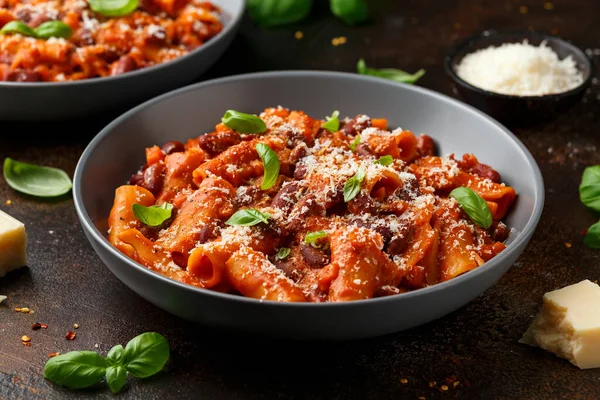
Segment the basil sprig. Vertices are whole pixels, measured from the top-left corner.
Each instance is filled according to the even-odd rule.
[[[304,240],[305,244],[312,244],[316,242],[317,240],[328,236],[327,232],[323,230],[319,231],[311,232],[306,233]]]
[[[350,149],[354,152],[355,151],[357,146],[359,145],[361,140],[361,136],[359,135],[357,135],[353,142],[349,145]]]
[[[584,238],[584,244],[590,248],[599,249],[600,247],[600,221],[599,221],[589,227]]]
[[[365,171],[363,167],[360,167],[354,176],[347,180],[344,186],[343,191],[344,197],[344,201],[347,202],[351,201],[360,191],[361,184],[365,177]]]
[[[450,196],[455,198],[464,212],[467,214],[472,221],[483,228],[488,229],[492,224],[492,215],[487,203],[484,199],[471,189],[466,187],[458,187],[451,191]]]
[[[321,127],[328,130],[333,133],[338,131],[339,129],[340,124],[339,117],[339,112],[340,111],[336,110],[332,113],[331,117],[326,117],[327,120]]]
[[[413,84],[425,74],[425,70],[423,69],[418,70],[417,72],[413,74],[397,69],[388,68],[380,69],[371,68],[366,66],[364,59],[360,59],[357,64],[357,73],[364,75],[369,75],[404,83]]]
[[[383,166],[387,166],[393,163],[393,157],[390,155],[386,155],[379,158],[379,159],[374,162],[377,164],[379,164]]]
[[[297,22],[307,17],[311,10],[312,6],[312,0],[248,0],[247,4],[249,15],[257,24],[266,27],[278,26]]]
[[[330,0],[330,9],[334,15],[348,25],[357,25],[366,21],[369,16],[369,9],[365,0]]]
[[[279,175],[280,165],[278,157],[276,153],[268,146],[262,143],[258,143],[255,147],[263,163],[264,171],[263,180],[261,185],[261,189],[264,190],[271,188],[276,182]]]
[[[584,170],[579,188],[580,199],[583,204],[595,211],[600,212],[600,165],[597,165],[588,167]]]
[[[115,345],[108,353],[106,359],[94,351],[74,351],[51,358],[46,363],[44,369],[44,377],[60,385],[70,388],[76,389],[88,387],[98,382],[104,377],[112,392],[116,393],[122,389],[127,380],[127,375],[130,374],[137,378],[146,378],[162,370],[170,355],[169,345],[165,337],[155,332],[146,332],[129,341],[124,349],[122,345]]]
[[[152,227],[156,227],[160,226],[167,220],[172,216],[173,205],[169,203],[164,203],[160,205],[155,205],[148,207],[135,203],[137,204],[133,204],[132,209],[134,216],[140,221],[146,225]]]
[[[106,17],[119,17],[128,15],[132,13],[138,8],[139,2],[138,0],[88,0],[89,5],[91,10]]]
[[[264,133],[267,129],[265,122],[256,115],[243,113],[233,110],[227,110],[222,119],[223,124],[239,133],[246,134],[255,134]]]
[[[34,29],[31,28],[21,21],[13,20],[6,24],[0,31],[1,34],[20,34],[24,36],[32,37],[42,39],[47,39],[51,37],[64,38],[69,38],[74,33],[70,26],[59,20],[44,22]]]
[[[232,215],[224,224],[238,226],[252,226],[262,223],[268,224],[268,221],[271,215],[267,213],[263,213],[256,209],[249,208],[239,210]]]
[[[3,174],[6,181],[10,187],[20,192],[34,196],[41,197],[54,197],[66,194],[72,187],[72,182],[68,175],[64,171],[60,169],[21,162],[9,158],[5,158],[3,166]]]
[[[277,254],[277,258],[281,260],[285,259],[291,253],[291,249],[289,248],[283,247],[281,248],[280,248]]]

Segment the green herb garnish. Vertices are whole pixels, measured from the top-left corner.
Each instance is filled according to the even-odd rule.
[[[358,135],[357,135],[353,142],[349,145],[350,149],[354,152],[355,151],[357,146],[360,144],[361,138],[360,134]]]
[[[243,113],[229,109],[222,118],[223,124],[239,133],[246,134],[255,134],[264,133],[267,129],[265,122],[256,115]]]
[[[106,359],[94,351],[74,351],[51,358],[46,363],[44,369],[44,377],[60,385],[75,389],[88,387],[98,382],[104,377],[111,390],[115,393],[121,390],[126,382],[128,373],[137,378],[146,378],[162,370],[170,355],[169,345],[165,337],[157,333],[149,332],[140,335],[129,341],[124,350],[122,345],[116,345],[109,352]]]
[[[455,198],[464,212],[469,216],[472,221],[483,228],[488,229],[492,224],[492,215],[487,203],[484,199],[471,189],[466,187],[458,187],[451,191],[450,196]]]
[[[283,247],[281,248],[280,248],[277,254],[277,258],[281,260],[285,259],[291,252],[291,249],[289,248]]]
[[[312,6],[312,0],[248,0],[247,4],[249,15],[257,24],[266,27],[278,26],[297,22],[307,17],[311,10]]]
[[[17,20],[13,20],[4,25],[0,31],[0,33],[5,34],[20,34],[24,36],[32,37],[36,37],[36,34],[33,29],[29,27],[29,26],[22,22]]]
[[[144,206],[140,204],[133,204],[132,210],[136,218],[146,225],[152,227],[156,227],[160,226],[167,220],[171,217],[172,213],[173,205],[169,203],[164,203],[160,205],[155,205],[148,207]]]
[[[387,166],[393,163],[393,157],[390,155],[386,155],[379,158],[379,159],[374,162],[377,164],[379,164],[383,166]]]
[[[47,39],[51,37],[64,38],[69,38],[73,33],[71,27],[63,22],[58,20],[45,22],[34,29],[20,21],[14,20],[5,25],[0,31],[3,34],[20,34],[25,36],[43,39]]]
[[[247,208],[245,209],[239,210],[232,215],[224,224],[238,226],[252,226],[262,223],[268,224],[268,219],[272,216],[267,213],[263,213],[258,210],[251,208]]]
[[[322,231],[309,232],[305,234],[304,242],[307,244],[312,244],[316,242],[317,240],[328,236],[327,232],[322,230]]]
[[[279,175],[280,165],[278,157],[276,153],[268,146],[262,143],[258,143],[256,146],[256,149],[263,163],[264,171],[263,179],[261,189],[264,190],[271,188],[276,182]]]
[[[365,172],[364,168],[360,167],[355,175],[346,181],[343,189],[344,199],[345,202],[349,202],[360,192],[360,188],[361,184],[365,177]]]
[[[139,2],[138,0],[88,0],[89,5],[91,10],[106,17],[119,17],[128,15],[132,13],[138,8]]]
[[[600,212],[600,165],[588,167],[584,170],[579,188],[580,199],[583,204],[595,211]]]
[[[330,0],[330,9],[334,15],[348,25],[357,25],[366,21],[369,16],[369,9],[365,0]]]
[[[406,72],[398,69],[387,68],[381,69],[370,68],[366,66],[365,60],[360,59],[357,64],[357,70],[358,74],[374,76],[399,82],[413,84],[426,73],[424,69],[419,69],[416,73],[412,74]]]
[[[68,175],[63,170],[55,168],[36,165],[17,161],[10,158],[5,158],[3,166],[3,171],[4,177],[9,186],[20,192],[39,197],[54,197],[66,194],[72,187],[72,182]]]
[[[321,127],[328,130],[333,133],[338,131],[339,129],[340,124],[339,117],[339,111],[336,110],[332,113],[331,117],[326,117],[327,120]]]

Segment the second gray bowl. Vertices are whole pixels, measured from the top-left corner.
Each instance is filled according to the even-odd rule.
[[[91,141],[79,161],[74,178],[74,196],[76,209],[85,233],[94,249],[113,274],[145,299],[178,316],[212,326],[268,335],[301,338],[357,338],[387,334],[429,322],[461,307],[493,285],[512,265],[530,240],[541,214],[544,201],[544,186],[540,172],[532,156],[519,140],[505,128],[474,108],[426,89],[362,75],[327,72],[292,71],[241,75],[200,83],[166,94],[139,106],[112,122]],[[313,117],[323,118],[337,108],[343,116],[354,116],[360,113],[387,119],[391,126],[409,129],[416,133],[428,133],[437,142],[441,155],[472,152],[484,163],[490,164],[500,172],[505,182],[517,189],[518,199],[506,222],[513,230],[507,249],[486,264],[452,280],[412,292],[387,297],[342,303],[281,303],[265,301],[200,289],[170,280],[138,264],[116,250],[105,237],[107,216],[113,204],[115,189],[126,181],[144,161],[144,148],[172,140],[182,141],[212,130],[227,109],[258,113],[267,107],[278,105],[303,110]]]

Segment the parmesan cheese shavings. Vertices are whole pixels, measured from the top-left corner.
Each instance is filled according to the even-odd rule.
[[[501,94],[521,96],[540,96],[559,93],[568,91],[580,85],[583,81],[582,72],[578,70],[575,62],[570,55],[561,60],[555,52],[543,42],[538,46],[533,46],[526,41],[522,43],[505,43],[498,47],[491,46],[474,52],[465,56],[457,66],[456,71],[459,77],[469,83],[479,88]]]

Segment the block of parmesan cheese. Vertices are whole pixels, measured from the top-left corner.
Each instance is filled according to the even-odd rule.
[[[0,277],[4,276],[11,271],[24,266],[27,264],[26,253],[27,238],[24,224],[11,216],[0,210]]]
[[[587,279],[578,283],[544,294],[542,309],[520,341],[520,342],[539,347],[551,352],[558,356],[568,360],[573,364],[581,369],[596,368],[600,367],[600,287]]]

